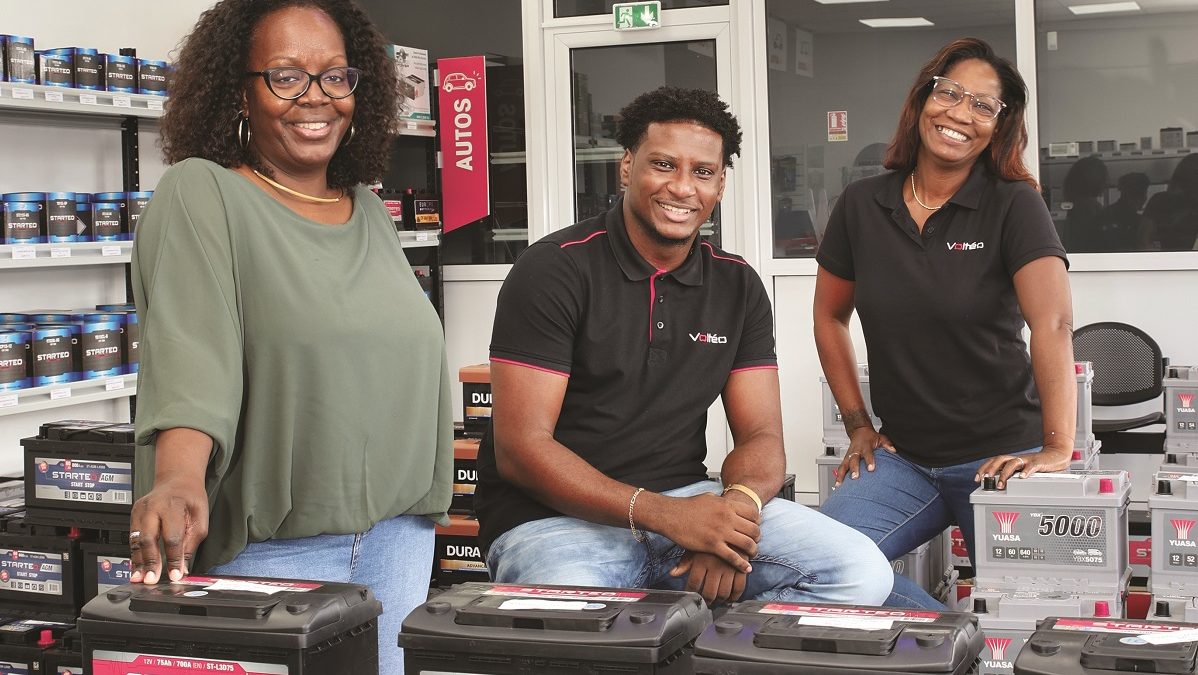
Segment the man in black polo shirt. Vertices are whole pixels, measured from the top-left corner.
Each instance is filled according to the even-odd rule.
[[[500,293],[491,345],[493,428],[480,449],[476,507],[489,569],[497,582],[688,589],[699,591],[710,602],[734,601],[741,597],[878,604],[889,594],[893,573],[870,539],[801,505],[775,498],[785,471],[779,391],[770,304],[758,275],[741,259],[698,239],[698,232],[721,198],[732,155],[739,153],[740,127],[715,93],[664,87],[639,97],[624,109],[617,138],[626,150],[619,166],[624,195],[608,212],[547,236],[529,247],[512,269]],[[706,410],[721,394],[735,444],[722,465],[723,486],[706,478]]]

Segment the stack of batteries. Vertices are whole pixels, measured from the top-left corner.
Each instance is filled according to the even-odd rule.
[[[1014,657],[1042,619],[1050,616],[1106,619],[1123,617],[1131,572],[1128,560],[1128,512],[1131,488],[1126,471],[1071,471],[1064,473],[1041,473],[1025,479],[1013,478],[1000,490],[992,477],[984,480],[982,488],[970,495],[974,506],[976,575],[972,596],[973,610],[986,637],[981,674],[1012,673]]]
[[[87,379],[110,377],[138,372],[139,325],[136,309],[132,304],[105,304],[94,309],[66,310],[35,310],[17,313],[0,313],[0,392],[55,385]]]

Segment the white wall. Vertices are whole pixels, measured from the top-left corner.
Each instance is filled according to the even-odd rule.
[[[214,0],[176,0],[166,5],[148,0],[111,0],[101,3],[69,3],[61,8],[34,2],[4,2],[0,32],[34,37],[37,49],[82,45],[113,54],[121,47],[135,47],[140,58],[171,59],[172,50]],[[0,115],[0,193],[23,191],[118,191],[122,189],[120,135],[117,123]],[[44,308],[81,308],[104,302],[125,302],[124,269],[118,265],[58,269],[0,270],[0,312]],[[0,417],[0,474],[20,473],[22,456],[19,438],[35,435],[41,422],[67,418],[128,420],[128,398]],[[156,138],[156,124],[141,123],[141,189],[152,190],[164,170]]]

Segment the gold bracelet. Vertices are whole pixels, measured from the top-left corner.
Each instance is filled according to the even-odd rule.
[[[726,486],[721,494],[725,495],[730,491],[736,490],[748,496],[758,508],[759,516],[763,509],[763,504],[757,493],[750,488],[742,484],[737,483]]]
[[[642,486],[635,490],[630,499],[628,510],[628,521],[634,539],[639,542],[643,542],[648,538],[642,531],[638,530],[634,522],[633,515],[636,501],[639,494],[645,490]]]

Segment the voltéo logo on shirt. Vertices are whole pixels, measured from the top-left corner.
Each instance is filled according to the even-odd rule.
[[[728,339],[726,336],[722,336],[712,333],[688,333],[691,340],[698,343],[717,344],[724,344],[728,343]]]
[[[951,242],[945,243],[949,251],[968,251],[984,249],[984,242],[978,241],[980,242]]]

